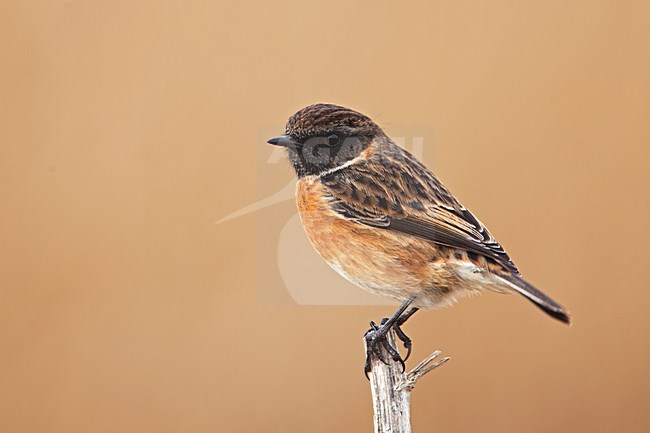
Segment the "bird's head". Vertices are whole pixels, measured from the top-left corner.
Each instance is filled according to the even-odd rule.
[[[286,148],[288,157],[299,177],[322,174],[348,163],[361,154],[378,134],[383,134],[382,130],[368,117],[351,109],[331,104],[314,104],[300,110],[290,117],[286,125],[285,135],[269,139],[268,143]]]

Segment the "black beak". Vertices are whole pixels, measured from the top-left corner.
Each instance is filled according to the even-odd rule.
[[[280,136],[273,138],[270,139],[266,142],[273,145],[286,147],[292,144],[295,144],[295,142],[291,137],[287,135],[282,135],[284,136]]]

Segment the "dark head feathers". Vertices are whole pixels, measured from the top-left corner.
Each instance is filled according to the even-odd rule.
[[[351,109],[331,104],[313,104],[302,109],[289,118],[286,127],[286,135],[269,140],[271,144],[285,146],[289,160],[294,167],[298,176],[317,175],[342,167],[348,162],[360,155],[371,143],[376,136],[384,134],[382,130],[368,117]]]
[[[348,108],[332,104],[317,103],[306,107],[300,110],[290,117],[286,125],[286,134],[300,140],[312,136],[327,135],[333,131],[337,131],[349,136],[372,136],[381,131],[381,128],[377,125],[368,117],[358,112]]]

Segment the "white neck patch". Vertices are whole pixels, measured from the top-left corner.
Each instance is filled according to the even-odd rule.
[[[339,166],[333,168],[319,174],[318,177],[322,177],[326,176],[343,169],[356,163],[361,159],[363,159],[361,155],[347,161]]]

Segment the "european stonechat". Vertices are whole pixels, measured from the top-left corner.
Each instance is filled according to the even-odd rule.
[[[394,315],[379,326],[373,325],[366,337],[385,345],[385,335],[392,327],[410,353],[411,343],[399,327],[418,309],[450,305],[458,298],[487,289],[498,292],[518,292],[546,313],[562,322],[570,323],[570,316],[564,308],[525,280],[506,252],[480,221],[452,195],[446,187],[414,156],[399,146],[370,118],[354,110],[331,104],[315,104],[302,109],[288,119],[285,135],[270,139],[268,143],[283,147],[298,177],[296,192],[297,203],[303,227],[312,245],[331,267],[348,280],[365,290],[402,303]],[[386,348],[396,360],[401,360],[394,349]]]

